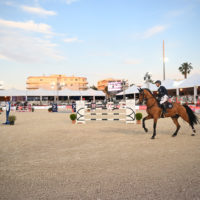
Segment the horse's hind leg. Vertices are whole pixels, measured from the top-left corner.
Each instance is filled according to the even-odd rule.
[[[149,119],[152,119],[152,117],[153,116],[150,115],[146,116],[144,119],[143,117],[142,123],[143,129],[144,127],[145,132],[148,132],[148,130],[145,125],[145,121]]]
[[[191,127],[193,131],[193,134],[192,132],[191,136],[195,136],[196,131],[193,125],[189,123],[191,122],[190,121],[187,113],[184,113],[180,115],[183,119],[184,120],[187,122],[188,122],[188,123]]]
[[[177,136],[178,132],[180,128],[180,125],[178,121],[179,116],[178,115],[173,117],[172,118],[172,119],[177,128],[173,135],[171,136],[173,137]]]
[[[196,131],[193,125],[191,125],[193,131],[193,135],[192,133],[191,136],[195,136]]]

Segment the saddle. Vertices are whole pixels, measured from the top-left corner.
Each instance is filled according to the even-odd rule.
[[[167,106],[166,105],[167,109],[172,109],[173,108],[173,104],[169,102],[166,102]]]
[[[173,107],[173,103],[167,102],[164,103],[166,107],[166,109],[172,109]],[[157,100],[159,106],[162,108],[162,105],[161,105],[159,100]]]

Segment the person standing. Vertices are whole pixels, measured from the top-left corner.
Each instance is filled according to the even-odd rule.
[[[6,104],[6,123],[4,124],[10,124],[9,120],[8,120],[11,107],[11,105],[9,101],[7,99]]]

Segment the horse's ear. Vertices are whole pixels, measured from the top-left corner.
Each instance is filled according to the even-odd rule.
[[[143,91],[141,88],[137,88],[140,93]]]

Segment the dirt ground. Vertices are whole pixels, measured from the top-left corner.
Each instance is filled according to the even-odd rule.
[[[89,122],[84,125],[73,125],[69,119],[69,114],[61,113],[49,113],[46,111],[37,111],[33,113],[16,113],[17,119],[15,126],[10,126],[0,125],[0,200],[41,200],[45,199],[52,200],[127,200],[144,199],[195,200],[200,199],[200,125],[196,126],[197,132],[195,137],[191,136],[192,131],[190,127],[180,119],[181,127],[179,134],[176,138],[170,137],[175,130],[175,127],[171,119],[163,119],[159,120],[157,130],[158,134],[155,140],[151,140],[152,130],[152,120],[146,123],[150,133],[145,133],[140,125],[127,124],[118,121],[112,122],[103,121],[95,122]],[[5,122],[5,111],[0,117],[0,123]]]

